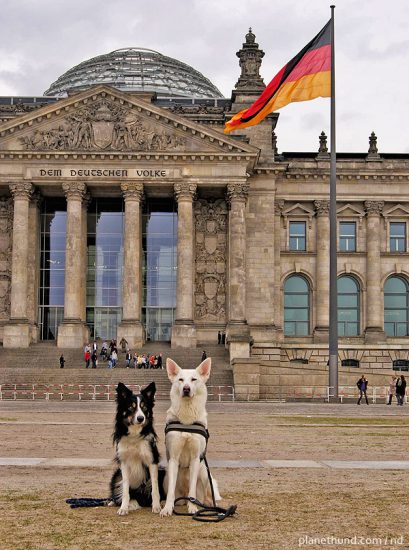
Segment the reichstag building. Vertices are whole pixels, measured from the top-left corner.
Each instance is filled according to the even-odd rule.
[[[214,85],[194,68],[154,51],[139,48],[118,50],[84,61],[61,76],[39,97],[0,97],[0,335],[4,348],[23,348],[44,340],[54,340],[60,348],[78,347],[91,338],[126,338],[133,350],[150,341],[169,341],[173,347],[190,347],[217,340],[217,332],[225,332],[231,359],[326,365],[329,317],[329,157],[325,133],[318,136],[309,153],[278,152],[279,113],[269,115],[260,125],[225,136],[223,125],[236,112],[251,105],[265,87],[259,71],[264,54],[250,30],[238,52],[237,80],[228,99]],[[409,155],[379,153],[376,137],[373,132],[361,153],[337,154],[338,270],[340,361],[346,366],[378,364],[381,368],[408,364],[409,300],[408,218],[409,214]]]

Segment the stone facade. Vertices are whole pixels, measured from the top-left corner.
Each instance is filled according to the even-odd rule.
[[[225,119],[253,102],[265,85],[258,72],[263,55],[251,30],[238,54],[242,71],[231,99],[217,104],[156,103],[144,94],[121,92],[103,85],[34,109],[9,109],[0,123],[0,334],[5,347],[24,347],[38,340],[38,269],[39,205],[43,197],[66,197],[67,221],[64,320],[58,331],[59,346],[76,346],[88,337],[85,312],[86,207],[90,196],[123,198],[125,206],[123,308],[117,338],[125,337],[133,348],[143,345],[145,334],[142,317],[141,246],[141,205],[145,197],[164,197],[176,202],[178,213],[177,275],[176,279],[177,301],[172,337],[172,347],[193,347],[199,342],[217,342],[217,331],[226,331],[231,360],[244,360],[237,369],[260,380],[262,361],[289,367],[297,362],[325,367],[327,363],[329,266],[329,157],[325,133],[317,137],[317,151],[301,154],[280,154],[277,149],[278,113],[268,117],[258,126],[226,136],[221,132]],[[399,336],[387,336],[384,324],[384,285],[393,274],[409,284],[409,192],[409,155],[379,153],[375,134],[371,134],[368,153],[337,155],[337,222],[353,222],[356,230],[354,249],[338,251],[338,276],[349,275],[358,283],[359,313],[357,335],[340,337],[339,360],[355,359],[364,368],[390,369],[396,360],[408,361],[408,331]],[[304,334],[290,334],[286,324],[284,289],[290,275],[301,275],[308,286],[308,317]],[[407,224],[403,250],[391,250],[391,223]],[[291,232],[294,221],[305,227],[305,246],[294,250]]]

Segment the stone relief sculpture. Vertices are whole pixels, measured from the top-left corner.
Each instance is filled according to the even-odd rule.
[[[10,291],[11,269],[12,241],[13,209],[13,201],[11,197],[0,197],[0,320],[8,320],[10,316]]]
[[[186,138],[162,131],[158,132],[157,127],[149,125],[133,110],[103,99],[90,106],[85,107],[65,117],[57,127],[35,131],[33,135],[19,138],[26,150],[107,150],[126,151],[177,150],[183,148],[186,143]]]
[[[225,201],[220,199],[214,201],[201,199],[195,203],[196,253],[195,296],[195,318],[199,321],[214,321],[225,322],[226,294],[226,228],[228,211]]]

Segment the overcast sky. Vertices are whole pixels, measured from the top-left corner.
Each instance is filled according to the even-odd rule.
[[[65,71],[84,60],[120,48],[137,46],[154,49],[189,64],[209,78],[229,98],[240,72],[237,55],[250,25],[256,35],[256,40],[265,53],[261,73],[266,84],[324,25],[330,17],[330,1],[313,0],[112,0],[0,0],[0,95],[40,95]],[[409,114],[409,0],[337,0],[335,13],[336,21],[337,151],[367,151],[370,131],[376,131],[380,152],[409,152],[408,126]],[[315,151],[318,146],[318,135],[323,130],[329,133],[329,99],[318,99],[314,101],[290,104],[282,109],[276,131],[279,151]]]

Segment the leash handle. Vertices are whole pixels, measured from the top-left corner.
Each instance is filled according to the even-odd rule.
[[[181,501],[188,501],[192,503],[201,508],[202,509],[192,514],[185,512],[178,512],[175,510],[172,512],[176,515],[183,516],[188,516],[197,521],[206,522],[218,522],[222,521],[228,517],[233,516],[237,510],[237,506],[233,505],[226,509],[221,507],[215,506],[210,507],[205,505],[196,499],[192,497],[179,497],[174,501],[174,505]]]

